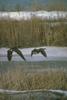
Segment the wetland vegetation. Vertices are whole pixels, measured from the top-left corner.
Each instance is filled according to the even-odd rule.
[[[30,62],[29,63],[23,62],[22,63],[18,62],[0,62],[0,88],[7,89],[13,90],[11,89],[18,90],[22,90],[47,89],[58,89],[67,90],[67,61],[61,61],[60,64],[57,60],[56,64],[54,61],[50,62],[48,61],[44,61],[46,62],[38,62],[34,63]],[[13,47],[15,46],[21,48],[33,47],[42,46],[67,46],[67,19],[49,20],[51,19],[47,20],[38,19],[34,17],[30,20],[23,20],[19,21],[15,20],[0,20],[0,47]],[[18,95],[12,95],[0,94],[0,99],[3,100],[19,100],[21,99],[20,93],[19,96],[20,99],[18,99]],[[46,94],[44,98],[43,96],[43,91],[42,94],[38,94],[38,97],[36,93],[33,97],[32,93],[30,96],[30,99],[28,95],[27,99],[23,99],[24,100],[44,100],[45,97],[46,99]],[[47,93],[47,97],[49,98],[45,100],[55,100],[51,98],[50,94]],[[55,99],[56,100],[67,100],[67,97],[61,97],[63,98]],[[18,7],[17,11],[19,9]],[[58,8],[60,7],[59,5]],[[38,6],[37,8],[39,9]],[[22,97],[23,98],[23,94]],[[39,97],[41,98],[37,98]],[[63,10],[63,7],[62,8]],[[54,98],[54,95],[53,96]]]
[[[18,69],[9,70],[3,73],[0,73],[0,88],[6,89],[19,90],[29,90],[33,89],[31,90],[35,89],[33,90],[38,89],[56,89],[67,90],[67,73],[63,70],[62,69],[58,70],[55,69],[55,70],[50,69],[42,72],[34,72],[30,73],[22,71],[21,69],[17,68]]]
[[[67,46],[67,25],[66,21],[67,21],[66,19],[54,20],[45,20],[34,18],[30,19],[32,20],[23,20],[19,21],[13,20],[0,20],[0,47],[13,47],[13,46],[25,48],[24,47],[44,46]],[[58,21],[58,25],[57,23]]]
[[[8,89],[23,90],[29,90],[33,89],[31,90],[38,89],[59,89],[66,90],[67,88],[67,63],[66,61],[52,61],[54,62],[48,61],[44,62],[44,61],[42,62],[26,62],[28,63],[24,62],[10,62],[12,63],[5,62],[1,64],[0,65],[1,65],[0,70],[0,88]]]

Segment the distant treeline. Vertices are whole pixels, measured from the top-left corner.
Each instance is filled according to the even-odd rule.
[[[0,11],[26,11],[24,10],[29,11],[35,11],[42,10],[53,11],[57,10],[55,11],[67,11],[67,1],[65,4],[65,1],[61,1],[61,0],[60,1],[56,0],[54,3],[53,0],[52,1],[51,3],[51,1],[47,4],[43,1],[42,3],[35,0],[33,0],[35,1],[31,0],[30,4],[23,5],[22,3],[20,4],[19,2],[17,5],[17,3],[13,5],[9,4],[7,5],[3,3],[4,4],[0,4]],[[44,2],[44,3],[43,4],[43,2]]]
[[[66,20],[52,20],[54,21],[48,20],[43,20],[35,18],[30,19],[32,20],[23,20],[19,21],[13,20],[0,20],[0,47],[11,47],[15,46],[20,47],[27,47],[42,46],[67,46],[67,25]]]

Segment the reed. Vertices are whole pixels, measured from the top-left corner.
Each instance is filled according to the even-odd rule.
[[[17,69],[12,69],[7,71],[3,73],[0,73],[0,88],[7,89],[23,90],[29,90],[33,89],[31,90],[38,89],[60,89],[64,90],[62,89],[66,90],[67,88],[67,76],[66,72],[61,69],[62,70],[58,70],[52,71],[51,69],[43,72],[37,72],[33,73],[35,72],[29,73],[31,72],[25,72],[20,69],[22,68],[18,69],[20,68],[15,68]]]
[[[19,21],[13,20],[14,21],[10,20],[0,20],[0,47],[11,47],[15,46],[20,47],[27,47],[40,46],[44,45],[48,46],[46,45],[51,46],[51,45],[58,46],[67,46],[67,33],[66,35],[67,31],[67,24],[63,23],[65,22],[65,20],[61,20],[63,19],[57,21],[57,20],[52,21],[50,20],[44,20],[38,19],[34,17],[30,20],[25,20],[27,21],[23,20]]]

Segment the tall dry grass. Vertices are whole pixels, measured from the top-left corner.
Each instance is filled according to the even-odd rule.
[[[29,90],[34,89],[32,90],[37,89],[67,89],[67,73],[61,69],[62,70],[56,70],[54,71],[50,70],[42,72],[37,72],[33,73],[35,72],[29,73],[30,72],[25,72],[18,68],[18,69],[7,70],[9,71],[2,73],[0,73],[0,88],[8,89],[23,90]]]
[[[46,45],[51,46],[51,45],[58,46],[67,46],[67,24],[63,23],[67,20],[63,20],[61,19],[57,21],[58,20],[52,20],[54,21],[48,20],[44,20],[38,19],[34,17],[35,18],[33,18],[30,20],[23,21],[25,20],[18,21],[14,20],[15,21],[9,20],[0,20],[0,47],[11,47],[15,46],[20,47],[27,47],[40,46],[44,45],[48,46]]]

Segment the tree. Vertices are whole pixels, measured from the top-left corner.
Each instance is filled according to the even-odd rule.
[[[16,10],[17,11],[21,11],[22,9],[20,4],[16,4],[15,8]]]

